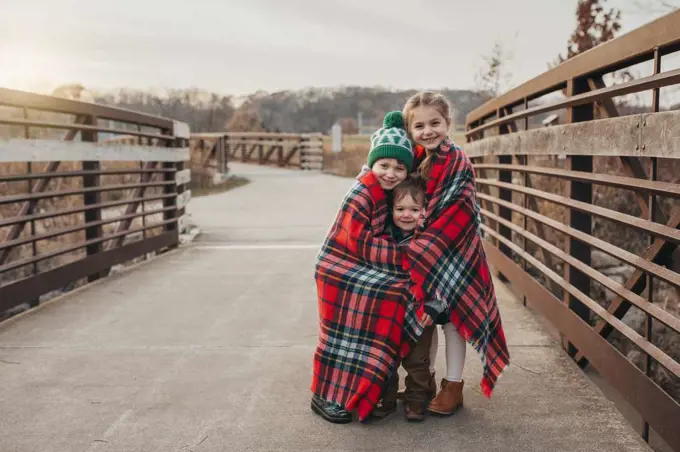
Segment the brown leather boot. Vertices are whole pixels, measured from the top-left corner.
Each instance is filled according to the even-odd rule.
[[[458,382],[452,382],[442,378],[441,389],[439,392],[429,405],[428,410],[433,413],[448,416],[454,414],[463,404],[463,391],[464,381]]]
[[[411,402],[406,402],[404,405],[404,412],[406,420],[410,422],[422,422],[425,417],[425,405],[421,403]]]

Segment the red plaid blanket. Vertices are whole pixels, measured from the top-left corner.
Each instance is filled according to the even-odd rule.
[[[312,392],[326,400],[339,403],[349,410],[356,409],[360,419],[366,418],[378,402],[384,384],[399,360],[422,332],[422,327],[413,308],[409,276],[401,267],[403,257],[401,248],[393,242],[379,237],[384,231],[388,210],[385,194],[372,171],[359,176],[356,185],[350,189],[318,255],[315,276],[317,286],[320,329],[313,365]]]
[[[480,354],[483,367],[481,390],[489,398],[503,369],[509,364],[509,354],[496,301],[495,293],[479,230],[480,220],[479,208],[476,198],[474,171],[470,161],[462,150],[447,139],[441,146],[428,179],[426,213],[404,257],[403,267],[410,270],[411,279],[414,283],[412,289],[417,301],[427,298],[439,312],[446,312],[460,333]],[[422,155],[424,151],[420,148],[415,151]]]

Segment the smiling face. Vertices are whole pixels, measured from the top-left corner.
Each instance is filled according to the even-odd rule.
[[[439,110],[433,105],[422,105],[412,109],[408,123],[409,123],[409,131],[415,142],[428,150],[436,149],[442,142],[446,138],[448,129],[450,125],[450,120],[442,115]]]
[[[385,190],[391,190],[406,179],[407,175],[407,169],[405,164],[398,160],[393,158],[384,158],[376,161],[371,168],[378,180],[381,186]]]
[[[394,201],[393,212],[393,220],[397,227],[405,232],[410,232],[414,230],[423,211],[424,197],[422,193],[414,198],[412,194],[406,191],[403,195]]]

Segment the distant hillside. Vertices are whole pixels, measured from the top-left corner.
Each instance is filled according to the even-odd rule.
[[[314,88],[298,91],[285,91],[274,93],[256,93],[246,98],[241,108],[248,108],[257,112],[265,129],[272,131],[293,132],[326,132],[339,118],[356,118],[360,112],[365,123],[380,124],[385,113],[396,109],[401,110],[406,100],[417,90],[394,91],[378,88],[352,86],[339,88]],[[469,90],[443,90],[443,94],[449,99],[454,107],[453,118],[457,127],[463,127],[466,115],[484,101],[482,94]]]
[[[417,90],[397,91],[380,88],[351,86],[353,87],[319,88],[271,93],[260,92],[238,99],[197,89],[173,90],[160,93],[129,89],[92,93],[97,102],[165,116],[189,123],[193,132],[201,132],[225,130],[235,113],[242,112],[244,117],[252,118],[254,113],[259,120],[260,128],[268,131],[293,132],[327,132],[336,121],[342,118],[357,118],[360,112],[365,124],[380,124],[385,113],[389,111],[403,108],[404,101]],[[468,90],[444,90],[443,92],[454,106],[454,121],[457,127],[463,128],[465,115],[483,102],[482,94]]]

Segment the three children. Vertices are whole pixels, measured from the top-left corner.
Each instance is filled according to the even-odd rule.
[[[466,343],[449,321],[446,311],[437,317],[437,310],[426,302],[423,320],[426,326],[419,340],[401,363],[406,372],[405,389],[403,394],[405,418],[409,421],[423,421],[426,407],[430,412],[442,415],[452,415],[463,403],[462,391],[463,387],[462,374],[465,357]],[[381,129],[373,135],[368,160],[369,167],[377,176],[382,188],[392,193],[391,236],[399,243],[406,243],[413,237],[426,208],[426,190],[424,178],[428,176],[427,171],[423,166],[428,164],[427,159],[418,166],[419,174],[407,175],[411,167],[412,157],[397,146],[379,146],[386,138],[399,138],[400,134],[393,131],[387,134]],[[410,126],[409,133],[418,145],[436,148],[446,139],[450,123],[448,103],[444,109],[433,106],[423,106],[406,110]],[[435,321],[443,326],[446,341],[447,375],[441,382],[441,391],[435,396],[437,388],[434,376],[434,366],[438,344],[438,335],[433,325]],[[381,419],[396,411],[398,383],[398,375],[395,368],[385,387],[382,400],[372,414]]]

